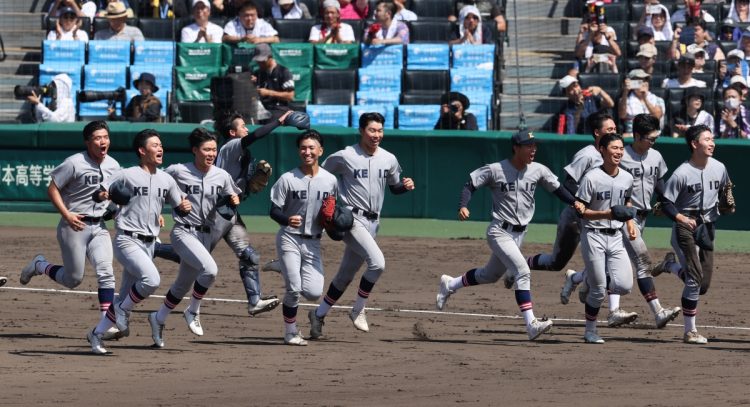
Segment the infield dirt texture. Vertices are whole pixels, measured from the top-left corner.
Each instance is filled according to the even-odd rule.
[[[378,239],[386,258],[386,270],[369,299],[370,333],[355,331],[344,308],[331,310],[324,328],[327,340],[311,341],[308,347],[284,346],[281,309],[249,319],[235,259],[223,242],[214,253],[220,265],[219,275],[202,308],[203,337],[192,336],[181,316],[186,300],[171,315],[164,332],[166,348],[153,350],[146,313],[158,308],[176,273],[177,264],[158,260],[163,282],[157,294],[138,306],[131,319],[131,337],[106,343],[110,355],[93,356],[84,335],[98,322],[95,276],[89,266],[84,283],[71,294],[41,275],[22,288],[17,281],[22,267],[38,252],[58,263],[61,259],[54,229],[1,227],[3,256],[0,273],[10,280],[0,291],[2,326],[0,333],[0,405],[151,406],[195,405],[290,406],[432,406],[456,405],[505,406],[694,406],[750,404],[750,343],[749,254],[716,254],[713,286],[699,304],[698,330],[710,340],[707,346],[683,345],[682,316],[663,330],[652,329],[653,318],[637,288],[622,300],[622,307],[640,313],[636,325],[612,330],[599,323],[604,345],[583,344],[583,307],[574,295],[569,306],[558,303],[563,272],[532,272],[532,292],[536,316],[555,319],[551,333],[529,343],[512,293],[500,284],[466,288],[451,297],[445,312],[435,312],[435,296],[441,274],[457,275],[485,263],[490,253],[485,241],[386,237]],[[663,306],[679,306],[682,284],[675,276],[663,275],[654,280]],[[323,243],[327,285],[337,269],[343,245],[326,239]],[[258,234],[252,236],[265,261],[275,256],[274,235]],[[261,275],[266,293],[283,294],[282,276],[268,272]],[[302,332],[307,335],[309,302],[304,301],[297,318]],[[357,286],[348,289],[338,305],[351,306]],[[549,245],[525,245],[524,254],[550,249]],[[581,268],[582,260],[577,253],[570,266]],[[653,251],[654,260],[663,257],[664,249]],[[122,267],[115,263],[118,285]],[[607,318],[603,308],[599,320]]]

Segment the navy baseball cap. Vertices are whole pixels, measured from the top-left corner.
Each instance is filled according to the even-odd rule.
[[[643,36],[655,37],[654,36],[654,32],[652,28],[647,26],[641,26],[637,31],[637,37],[639,38]]]
[[[516,133],[512,136],[512,143],[516,145],[526,145],[535,144],[539,142],[535,137],[532,131],[527,130],[523,130]]]

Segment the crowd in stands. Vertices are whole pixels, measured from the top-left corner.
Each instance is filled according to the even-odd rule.
[[[750,103],[747,99],[750,50],[750,0],[717,1],[701,0],[663,0],[625,1],[587,1],[574,50],[577,62],[558,83],[567,100],[555,118],[559,134],[589,134],[590,130],[585,128],[586,117],[600,111],[609,111],[617,118],[620,132],[627,136],[632,135],[632,121],[637,114],[648,113],[659,118],[663,136],[682,137],[690,126],[705,125],[714,130],[717,138],[750,138],[750,118],[747,107]]]
[[[177,44],[177,55],[181,44],[224,44],[234,48],[248,47],[251,56],[240,69],[252,76],[264,107],[270,111],[281,109],[304,109],[313,102],[309,91],[295,94],[295,79],[301,75],[294,67],[287,69],[272,56],[279,44],[293,42],[317,45],[336,44],[357,44],[357,61],[347,69],[364,69],[365,47],[403,46],[394,65],[384,65],[384,69],[396,68],[400,72],[410,69],[445,70],[448,79],[434,88],[442,92],[422,94],[420,102],[432,104],[430,128],[477,129],[477,116],[467,111],[470,105],[492,109],[494,76],[490,74],[486,84],[474,87],[482,91],[481,96],[453,86],[454,79],[465,73],[453,72],[454,64],[448,62],[456,51],[451,46],[494,44],[503,36],[506,26],[502,8],[493,0],[446,0],[426,2],[422,0],[93,0],[49,0],[46,41],[78,41],[88,44],[86,61],[91,64],[92,44],[108,40],[133,42],[130,60],[124,61],[131,79],[112,81],[128,89],[128,107],[121,110],[112,103],[97,110],[113,120],[127,119],[137,112],[138,120],[163,121],[167,113],[165,92],[176,93],[179,103],[180,92],[174,88],[172,78],[163,83],[159,73],[146,71],[149,67],[134,61],[138,46],[143,42],[170,40]],[[446,66],[433,67],[407,66],[407,46],[414,43],[444,44]],[[43,56],[44,68],[54,68],[40,75],[40,84],[54,73],[70,75],[73,98],[78,91],[103,89],[90,87],[89,69],[83,69],[83,78],[73,69],[62,73],[51,57]],[[399,87],[395,102],[386,101],[392,111],[404,97]],[[172,24],[167,31],[151,23],[158,20]],[[221,75],[229,68],[225,62],[217,62],[223,68],[208,75]],[[484,64],[481,69],[494,69],[494,59]],[[196,68],[176,61],[176,68]],[[174,83],[181,80],[180,71],[174,71]],[[138,106],[145,99],[150,100],[148,109]],[[286,20],[299,20],[298,25],[282,24]],[[154,118],[154,106],[159,106],[160,117]],[[477,113],[486,124],[488,114]],[[352,92],[360,91],[355,80]],[[359,97],[347,103],[361,102]],[[307,32],[298,36],[301,27]],[[362,104],[373,104],[363,98]],[[363,62],[359,62],[360,46]],[[472,66],[460,66],[465,71]]]

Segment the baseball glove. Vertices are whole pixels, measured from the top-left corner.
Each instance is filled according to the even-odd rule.
[[[336,208],[336,199],[334,195],[330,195],[324,199],[319,212],[318,217],[319,222],[321,226],[327,229],[332,228],[333,224],[334,216]]]
[[[132,193],[125,184],[125,183],[121,181],[117,181],[110,186],[108,193],[109,199],[113,202],[119,205],[127,205],[132,196]]]
[[[663,207],[663,205],[661,201],[656,201],[652,206],[652,212],[654,216],[664,216]]]
[[[624,222],[633,219],[636,215],[637,212],[635,208],[622,205],[615,205],[611,207],[612,219]]]
[[[272,168],[270,164],[265,160],[261,160],[257,162],[255,170],[252,175],[248,181],[247,186],[248,191],[252,193],[258,193],[267,186],[270,178],[272,174]]]
[[[732,189],[734,186],[731,181],[727,181],[724,187],[719,194],[719,199],[718,208],[721,214],[730,214],[734,213],[736,209],[736,205]]]

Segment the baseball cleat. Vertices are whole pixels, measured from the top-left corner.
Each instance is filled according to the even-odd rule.
[[[584,338],[585,343],[596,344],[602,344],[606,342],[594,331],[585,331]]]
[[[157,318],[157,312],[151,312],[148,316],[148,321],[151,328],[151,335],[154,342],[154,347],[161,348],[165,346],[163,339],[163,330],[165,326],[164,324],[159,324]]]
[[[610,312],[607,319],[607,323],[608,327],[619,327],[619,326],[631,323],[637,319],[638,314],[634,312],[627,312],[620,308],[617,309]]]
[[[697,330],[692,330],[684,334],[683,339],[684,343],[691,344],[696,344],[700,345],[707,344],[708,340],[697,332]]]
[[[503,274],[502,278],[504,286],[507,289],[512,289],[512,288],[515,283],[515,276],[511,275],[510,274],[510,273],[506,271],[507,272]]]
[[[670,263],[676,263],[676,257],[673,252],[669,252],[665,255],[664,259],[651,270],[651,276],[656,277],[664,272],[669,273],[668,267]]]
[[[7,282],[7,278],[2,276],[0,276],[0,287],[4,286]]]
[[[451,294],[456,292],[449,289],[453,277],[446,275],[442,275],[440,281],[439,287],[439,291],[436,297],[436,306],[438,310],[443,310],[447,301]]]
[[[115,322],[117,329],[121,331],[124,336],[129,336],[129,320],[130,312],[126,311],[122,309],[119,303],[114,303],[113,305],[115,317]]]
[[[109,329],[101,335],[102,340],[118,340],[124,337],[125,335],[115,327],[112,327]]]
[[[313,340],[321,338],[323,335],[322,331],[324,323],[324,317],[318,317],[316,314],[317,307],[316,309],[309,310],[308,317],[310,324],[310,339],[314,339]]]
[[[369,328],[368,323],[366,317],[366,313],[363,308],[358,314],[353,309],[350,313],[349,316],[352,321],[355,328],[361,331],[365,332],[369,332]]]
[[[267,298],[262,298],[254,305],[248,303],[248,313],[251,317],[262,313],[270,311],[277,307],[280,303],[277,297],[269,297]]]
[[[30,281],[32,277],[42,274],[36,270],[36,264],[41,261],[46,262],[44,255],[39,254],[32,259],[21,271],[20,282],[23,285],[27,285]]]
[[[284,339],[284,343],[288,345],[297,346],[307,346],[308,342],[298,333],[300,332],[295,332],[291,333],[286,333]]]
[[[527,327],[527,332],[530,340],[532,341],[536,339],[543,334],[547,332],[551,329],[553,325],[553,321],[549,320],[542,320],[534,319]]]
[[[675,319],[679,314],[682,308],[678,307],[675,307],[673,308],[663,308],[658,312],[656,313],[655,317],[656,325],[655,323],[657,329],[661,329],[665,327],[668,323]]]
[[[103,355],[107,353],[107,350],[103,347],[101,335],[96,334],[93,329],[87,333],[87,339],[91,346],[91,349],[94,354]]]
[[[568,269],[565,274],[565,281],[560,293],[560,300],[562,304],[568,304],[569,302],[570,296],[576,288],[578,284],[573,282],[573,277],[576,273],[576,270]]]
[[[278,259],[274,259],[264,264],[261,269],[263,271],[271,271],[279,273],[283,272],[282,271],[281,264],[279,260]]]
[[[203,330],[200,319],[200,314],[196,313],[192,313],[187,308],[183,313],[184,318],[188,325],[189,330],[194,334],[198,336],[203,336],[204,333]]]

